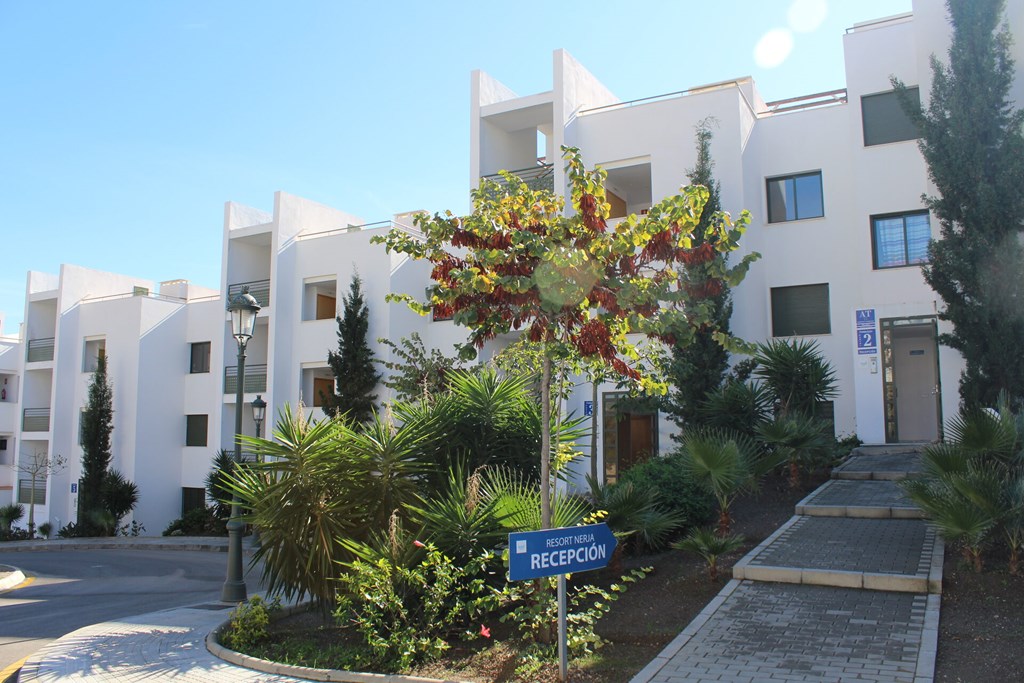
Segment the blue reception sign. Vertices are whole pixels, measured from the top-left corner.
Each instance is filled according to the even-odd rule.
[[[509,580],[518,581],[603,568],[607,565],[617,544],[616,538],[605,522],[598,524],[509,534]]]

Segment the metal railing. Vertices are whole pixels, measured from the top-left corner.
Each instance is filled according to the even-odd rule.
[[[46,479],[36,479],[33,497],[33,488],[31,479],[20,479],[18,483],[18,503],[27,505],[29,504],[46,505]]]
[[[29,339],[27,346],[27,362],[53,361],[54,356],[55,338],[42,338],[38,339]]]
[[[507,171],[512,175],[517,177],[528,185],[530,189],[535,191],[540,190],[554,191],[554,168],[553,164],[538,164],[538,166],[522,169]],[[483,180],[488,180],[502,184],[506,181],[501,174],[490,174],[482,177]]]
[[[847,89],[837,89],[835,90],[779,100],[766,103],[767,113],[779,113],[828,105],[848,103]]]
[[[243,388],[243,393],[251,393],[266,392],[267,380],[267,364],[246,364],[245,369],[245,377]],[[224,379],[224,394],[234,394],[237,392],[238,370],[238,365],[225,366]]]
[[[45,432],[49,431],[50,425],[50,408],[37,408],[35,409],[24,409],[23,414],[23,422],[22,429],[26,432]]]
[[[358,225],[351,224],[344,227],[332,228],[323,230],[300,233],[295,239],[301,241],[303,240],[318,238],[339,234],[373,230],[386,230],[396,229],[407,233],[415,237],[423,237],[422,233],[415,227],[392,220],[383,220],[370,223]]]
[[[261,307],[265,308],[270,306],[271,298],[270,279],[229,284],[227,294],[228,304],[241,293],[243,288],[248,286],[250,295],[253,296]]]

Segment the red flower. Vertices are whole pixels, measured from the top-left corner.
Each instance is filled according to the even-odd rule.
[[[414,540],[413,542],[414,546],[421,548],[425,547],[425,544],[418,540]]]
[[[491,634],[490,629],[483,625],[481,625],[480,634],[482,636],[486,638],[490,638]]]

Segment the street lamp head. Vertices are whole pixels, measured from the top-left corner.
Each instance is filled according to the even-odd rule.
[[[257,316],[261,308],[258,302],[249,292],[248,286],[244,286],[239,294],[231,301],[227,307],[231,320],[232,334],[240,346],[244,346],[253,335]]]
[[[267,403],[262,399],[261,395],[257,395],[255,399],[251,403],[253,414],[253,418],[257,425],[262,424],[265,418]]]

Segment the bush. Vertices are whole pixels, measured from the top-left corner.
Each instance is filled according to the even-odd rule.
[[[343,625],[352,625],[363,637],[373,657],[372,665],[383,670],[398,671],[419,662],[436,658],[449,648],[448,639],[474,631],[480,619],[498,607],[498,593],[488,586],[487,575],[494,557],[488,552],[459,565],[428,544],[425,558],[408,566],[396,565],[383,557],[372,563],[357,560],[347,565],[349,571],[341,576],[338,607],[333,616]]]
[[[258,644],[269,636],[268,628],[272,611],[280,610],[280,601],[276,600],[269,604],[258,596],[254,596],[246,602],[240,603],[230,616],[230,622],[220,635],[220,641],[224,646],[237,651],[244,651]]]
[[[681,454],[677,452],[667,456],[654,458],[635,466],[624,472],[620,479],[620,483],[630,483],[639,491],[656,490],[659,495],[659,504],[666,513],[678,518],[680,531],[708,523],[715,509],[714,497],[698,484],[685,470]]]
[[[163,536],[221,536],[226,535],[226,521],[218,516],[218,512],[215,506],[200,508],[195,508],[189,511],[181,518],[172,521],[162,533]]]
[[[24,507],[19,504],[13,503],[4,506],[0,506],[0,532],[10,532],[12,529],[12,525],[24,516]]]
[[[604,513],[603,519],[622,541],[624,546],[646,550],[660,550],[667,542],[671,534],[680,524],[677,516],[664,510],[661,504],[661,495],[656,488],[639,488],[629,481],[600,485],[593,478],[587,477],[595,509]]]
[[[49,539],[53,529],[52,523],[48,522],[44,522],[43,524],[39,525],[38,530],[39,535],[45,539]]]

